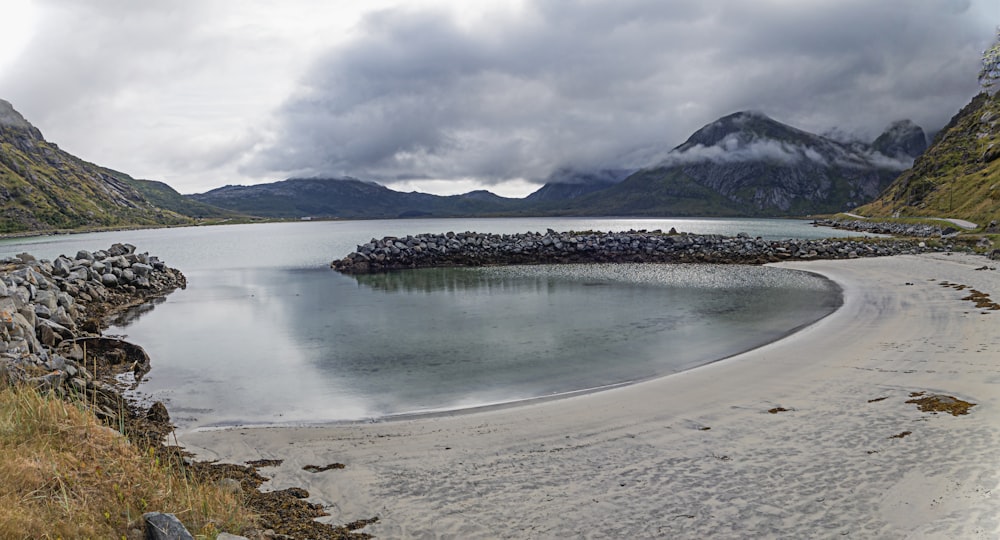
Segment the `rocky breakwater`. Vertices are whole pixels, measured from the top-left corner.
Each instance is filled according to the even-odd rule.
[[[922,243],[901,239],[859,240],[830,239],[774,241],[751,237],[742,233],[734,237],[656,231],[600,232],[556,232],[550,229],[545,233],[530,232],[519,234],[447,233],[373,239],[345,257],[332,262],[331,267],[340,272],[351,274],[375,273],[400,269],[425,267],[624,262],[663,263],[717,263],[761,264],[790,259],[840,259],[918,253],[929,249]]]
[[[26,383],[37,387],[84,396],[97,405],[95,413],[107,419],[134,412],[125,407],[120,397],[121,375],[129,372],[137,380],[149,369],[149,359],[139,346],[99,335],[111,316],[186,285],[185,277],[154,256],[136,252],[136,248],[128,244],[115,244],[105,251],[80,251],[73,257],[61,256],[53,260],[39,260],[26,253],[0,261],[0,383]],[[166,411],[159,405],[150,410],[153,416],[164,416]]]
[[[934,238],[954,236],[960,232],[957,228],[949,226],[945,227],[928,224],[892,222],[875,222],[863,220],[837,219],[818,219],[813,221],[814,225],[875,234],[881,234],[919,238]]]

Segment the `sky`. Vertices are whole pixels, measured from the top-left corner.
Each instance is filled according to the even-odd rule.
[[[733,111],[752,110],[807,131],[871,140],[894,120],[909,118],[931,133],[939,129],[977,93],[982,51],[991,44],[1000,21],[1000,0],[514,0],[505,1],[429,0],[173,0],[165,3],[124,0],[4,0],[3,30],[0,34],[0,93],[51,141],[81,158],[141,178],[164,181],[182,193],[198,193],[229,184],[253,184],[295,177],[354,177],[406,191],[452,194],[485,188],[504,196],[524,197],[560,169],[634,168],[652,165],[699,128]]]

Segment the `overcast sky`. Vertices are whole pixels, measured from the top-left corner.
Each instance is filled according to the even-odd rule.
[[[183,193],[201,192],[227,184],[254,184],[296,176],[349,175],[403,189],[448,194],[483,188],[508,196],[524,196],[557,167],[636,167],[684,141],[693,131],[725,114],[755,109],[796,127],[820,133],[834,129],[870,140],[894,119],[910,118],[930,132],[941,128],[977,91],[981,52],[991,42],[1000,19],[999,0],[525,0],[521,1],[185,0],[138,2],[131,0],[4,0],[0,53],[0,93],[51,141],[82,158],[138,177],[165,181]]]

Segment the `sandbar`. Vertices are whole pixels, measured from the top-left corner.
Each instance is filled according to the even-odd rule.
[[[339,523],[378,516],[379,522],[363,530],[383,538],[1000,538],[1000,311],[979,307],[969,297],[971,289],[1000,300],[1000,264],[980,256],[938,253],[865,259],[784,262],[777,266],[819,273],[839,283],[844,291],[844,305],[831,315],[787,337],[754,350],[689,371],[610,390],[500,409],[371,423],[312,427],[240,428],[178,433],[179,442],[200,457],[238,463],[261,459],[282,459],[282,465],[260,469],[272,479],[264,488],[305,487],[312,501],[326,505],[330,522]],[[965,416],[922,411],[909,400],[920,393],[948,395],[975,404]],[[310,473],[303,466],[343,463],[345,467]]]

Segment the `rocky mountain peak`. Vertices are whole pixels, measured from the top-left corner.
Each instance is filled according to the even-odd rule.
[[[10,102],[0,99],[0,128],[13,128],[14,130],[27,132],[31,138],[38,140],[44,140],[40,131],[27,121],[19,112],[15,110]]]
[[[771,140],[795,143],[808,143],[815,136],[779,122],[758,111],[741,111],[720,118],[696,131],[681,145],[674,150],[682,152],[700,145],[704,147],[718,146],[731,150],[759,141]]]
[[[922,128],[908,119],[892,122],[886,129],[871,145],[874,149],[889,157],[904,157],[915,158],[921,155],[927,148],[927,141],[925,133]]]

